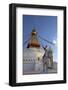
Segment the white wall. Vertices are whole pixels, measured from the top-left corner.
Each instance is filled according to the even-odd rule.
[[[57,89],[62,90],[66,89],[65,90],[68,88],[68,83],[66,84],[61,84],[53,85],[49,85],[35,86],[20,87],[15,87],[13,88],[9,86],[8,85],[8,79],[9,75],[8,77],[9,63],[9,59],[8,55],[9,57],[8,53],[9,54],[8,50],[9,52],[8,46],[9,48],[9,41],[8,43],[9,37],[9,7],[8,7],[10,3],[23,3],[36,4],[51,5],[55,5],[64,6],[64,5],[68,7],[68,0],[0,0],[0,90],[13,90],[11,89],[16,90],[14,89],[19,90],[23,90],[21,89],[25,90],[29,89],[27,90],[36,90],[34,89],[42,90],[40,89],[45,90],[53,90],[51,89],[59,90]],[[68,11],[67,9],[67,13],[68,15]],[[68,22],[68,19],[67,20]],[[67,32],[68,34],[68,31]],[[68,39],[68,36],[67,37]],[[68,62],[67,63],[68,65]],[[68,66],[67,67],[68,69]]]

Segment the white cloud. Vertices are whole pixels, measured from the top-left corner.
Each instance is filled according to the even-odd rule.
[[[53,42],[56,46],[57,43],[56,40],[53,40]]]

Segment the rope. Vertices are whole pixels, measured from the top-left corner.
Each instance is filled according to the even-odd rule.
[[[31,39],[27,39],[29,40],[27,40],[22,44],[24,45]]]
[[[40,38],[41,39],[53,45],[56,45],[50,41],[47,40],[39,36]]]

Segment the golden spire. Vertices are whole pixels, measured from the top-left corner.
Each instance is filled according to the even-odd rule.
[[[37,37],[37,33],[34,27],[31,33],[31,37],[28,44],[27,48],[40,48],[40,44]]]

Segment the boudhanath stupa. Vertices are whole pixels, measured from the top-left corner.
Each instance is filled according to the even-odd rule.
[[[33,29],[31,33],[30,39],[28,43],[26,48],[23,49],[23,73],[24,75],[28,74],[26,75],[31,74],[38,74],[43,73],[56,72],[57,70],[56,71],[57,67],[56,62],[54,66],[53,61],[53,54],[52,49],[46,46],[45,50],[43,47],[42,48],[39,41],[37,37],[37,33],[35,29]],[[53,65],[55,68],[56,69],[53,69]]]

